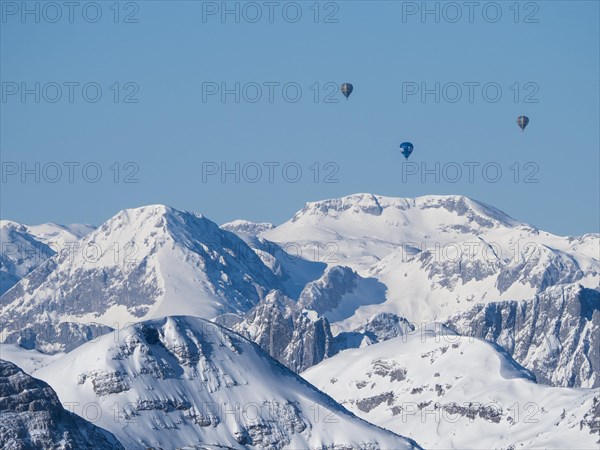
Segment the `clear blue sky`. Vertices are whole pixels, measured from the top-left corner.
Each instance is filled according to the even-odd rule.
[[[117,24],[113,2],[100,2],[102,18],[91,24],[97,11],[79,2],[70,24],[68,7],[62,5],[61,18],[53,24],[57,11],[41,3],[39,24],[32,14],[21,17],[21,2],[2,2],[0,75],[3,85],[0,133],[4,179],[1,185],[1,217],[27,223],[101,223],[121,209],[159,202],[202,213],[219,223],[237,218],[278,223],[287,219],[306,202],[360,192],[409,197],[430,194],[463,194],[496,206],[512,216],[558,234],[577,234],[600,231],[599,1],[560,1],[520,2],[517,24],[513,2],[496,2],[503,16],[493,24],[497,9],[474,8],[471,24],[468,6],[460,2],[462,17],[453,24],[457,11],[439,2],[440,16],[404,15],[423,2],[347,1],[319,4],[319,23],[315,23],[313,2],[299,2],[303,18],[291,24],[297,10],[281,2],[274,6],[273,23],[269,23],[269,5],[257,1],[263,18],[251,24],[257,10],[247,7],[236,24],[234,16],[202,15],[223,2],[159,1],[121,2]],[[203,102],[203,83],[226,83],[232,89],[237,81],[248,99],[257,95],[252,83],[278,82],[271,104],[266,86],[258,103],[212,95]],[[218,174],[203,179],[204,162],[247,165],[238,184],[230,174],[223,184]],[[347,102],[337,93],[338,103],[322,102],[331,89],[327,82],[352,82],[356,90]],[[403,82],[433,89],[440,82],[440,102],[414,94],[403,99]],[[84,100],[81,85],[93,82],[101,86],[103,97],[95,104]],[[298,82],[303,96],[296,104],[284,100],[281,85]],[[435,168],[438,162],[440,178],[401,174],[407,169]],[[398,145],[410,140],[416,148],[406,167]],[[40,82],[40,103],[29,93],[24,102],[14,86],[32,89]],[[485,101],[482,85],[495,82],[502,90],[501,98],[493,104],[494,88],[489,87]],[[516,125],[516,118],[523,113],[532,120],[523,134]],[[21,179],[22,162],[40,174],[38,183],[31,174]],[[287,180],[295,178],[295,166],[303,171],[298,183],[286,181],[281,169],[288,162]],[[471,104],[465,83],[478,83]],[[122,102],[138,86],[137,103]],[[136,170],[136,183],[123,183],[124,176]],[[76,82],[70,104],[65,82]],[[455,83],[462,85],[462,96],[454,104]],[[256,164],[264,168],[256,184],[247,181],[256,176]],[[314,83],[320,83],[320,102],[314,102]],[[91,183],[97,166],[104,172],[97,183]],[[60,100],[50,103],[57,93],[54,83],[62,84]],[[271,184],[266,163],[276,163]],[[472,183],[465,163],[475,163]],[[67,163],[73,163],[73,183],[69,182]],[[496,167],[502,168],[502,177],[493,184]],[[115,82],[119,83],[119,102],[114,103]],[[338,23],[322,23],[330,12]],[[323,179],[335,169],[334,184]],[[454,184],[457,164],[464,171]],[[122,23],[128,14],[138,23]],[[95,97],[93,86],[87,90],[88,99]],[[538,103],[523,103],[527,94]],[[515,83],[521,96],[515,103]]]

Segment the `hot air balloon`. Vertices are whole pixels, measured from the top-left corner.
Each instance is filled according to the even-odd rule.
[[[353,85],[349,83],[343,83],[340,89],[343,94],[346,98],[347,100],[353,91]]]
[[[523,132],[524,130],[527,126],[529,122],[529,118],[526,116],[519,116],[517,120],[517,123],[520,128],[521,128]]]
[[[402,150],[401,152],[406,159],[408,159],[411,154],[412,154],[414,147],[412,143],[408,142],[405,142],[399,145]]]

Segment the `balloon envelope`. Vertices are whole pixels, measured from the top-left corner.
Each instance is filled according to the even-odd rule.
[[[414,147],[412,143],[408,142],[405,142],[399,145],[402,150],[401,152],[406,159],[410,156],[414,149]]]
[[[340,89],[343,94],[346,98],[347,99],[353,91],[353,85],[349,83],[343,83]]]
[[[527,126],[529,122],[529,118],[526,116],[519,116],[517,120],[517,123],[520,128],[521,128],[523,132],[524,130]]]

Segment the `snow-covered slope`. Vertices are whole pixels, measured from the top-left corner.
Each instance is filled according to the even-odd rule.
[[[233,232],[251,247],[262,262],[279,278],[285,287],[287,295],[296,300],[306,284],[319,278],[327,268],[327,264],[321,261],[321,255],[318,247],[310,248],[303,248],[294,243],[288,243],[281,245],[260,237],[259,234],[273,228],[270,223],[255,223],[239,220],[221,225],[221,228]]]
[[[6,220],[0,220],[0,296],[36,267],[51,256],[61,251],[68,251],[70,244],[74,243],[93,230],[92,226],[80,224],[74,224],[66,226],[51,223],[32,226],[21,224]]]
[[[52,223],[48,223],[36,225],[27,225],[8,220],[0,220],[0,230],[13,231],[21,233],[25,233],[33,237],[38,241],[48,245],[55,249],[65,247],[69,244],[76,242],[94,230],[94,226],[87,224],[74,224],[64,225]]]
[[[536,384],[529,373],[491,344],[477,339],[436,332],[432,329],[417,332],[363,348],[347,350],[304,372],[302,376],[359,416],[388,429],[404,435],[419,438],[419,443],[426,448],[451,449],[516,448],[597,449],[600,438],[600,396],[596,390],[552,387]]]
[[[42,381],[25,374],[20,368],[10,362],[0,359],[0,448],[26,450],[53,449],[59,450],[74,449],[121,450],[125,449],[109,432],[64,409],[52,388]]]
[[[4,294],[22,278],[32,271],[36,267],[55,253],[49,246],[33,237],[27,230],[26,227],[12,222],[5,221],[1,221],[0,226],[0,242],[1,246],[0,255],[0,295]]]
[[[87,224],[75,224],[63,225],[52,223],[45,223],[47,224],[33,225],[26,226],[31,234],[41,241],[53,247],[65,248],[68,244],[76,242],[90,233],[96,228],[94,226]]]
[[[183,314],[211,318],[226,312],[242,313],[254,306],[269,290],[279,287],[279,281],[246,244],[234,234],[220,229],[216,224],[199,215],[175,210],[166,206],[156,205],[122,211],[79,242],[78,251],[54,256],[45,262],[0,298],[0,329],[8,342],[15,342],[26,334],[28,341],[34,341],[37,348],[54,351],[63,350],[69,336],[61,336],[58,347],[43,346],[52,339],[45,339],[44,333],[54,339],[55,332],[45,332],[45,324],[54,329],[62,323],[97,323],[118,328],[129,322],[172,314]],[[239,254],[252,257],[239,258]]]
[[[102,412],[96,423],[110,430],[128,449],[163,448],[247,448],[408,449],[416,446],[412,442],[361,420],[349,413],[330,398],[278,363],[258,347],[235,333],[202,319],[178,316],[141,322],[82,346],[35,373],[54,387],[63,403],[74,403],[76,413],[89,404],[98,405]]]
[[[40,352],[34,349],[27,349],[15,344],[0,344],[0,359],[6,360],[16,365],[26,373],[30,375],[33,375],[35,371],[47,365],[62,356],[64,353],[57,353],[52,355]]]

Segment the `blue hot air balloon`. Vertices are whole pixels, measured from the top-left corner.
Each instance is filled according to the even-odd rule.
[[[343,83],[340,89],[343,94],[346,98],[347,100],[353,91],[353,85],[349,83]]]
[[[517,123],[520,128],[521,128],[523,132],[527,126],[529,122],[529,118],[526,116],[519,116],[517,120]]]
[[[405,142],[399,145],[402,150],[401,152],[406,159],[408,159],[411,154],[412,154],[414,147],[412,143],[408,142]]]

